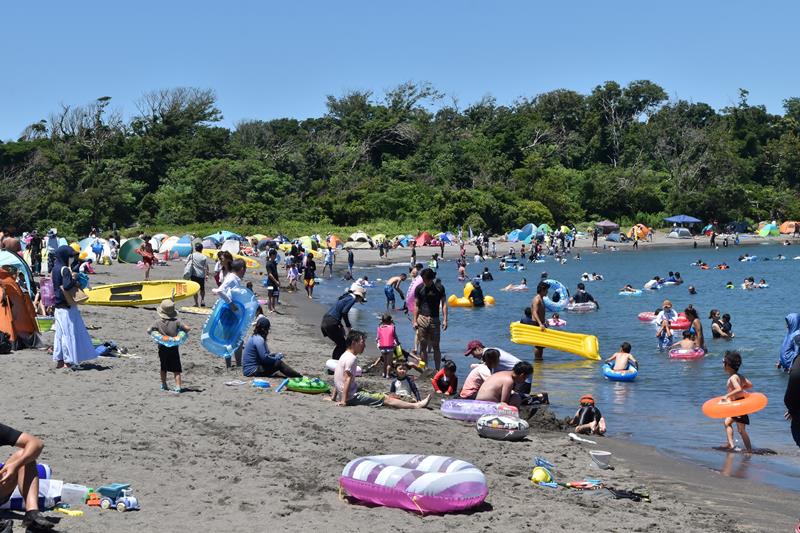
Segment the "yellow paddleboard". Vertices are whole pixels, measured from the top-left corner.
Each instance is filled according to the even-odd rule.
[[[89,299],[82,304],[87,305],[124,306],[133,306],[157,304],[166,299],[180,300],[190,297],[199,292],[200,285],[194,281],[178,280],[158,280],[160,281],[132,282],[98,286],[90,290],[85,291]]]
[[[539,326],[527,325],[515,322],[510,324],[511,341],[517,344],[523,344],[548,348],[571,353],[593,360],[601,360],[597,336],[561,331],[549,328],[542,331]]]
[[[247,268],[260,268],[260,263],[256,259],[236,254],[232,254],[234,259],[240,259],[245,261]],[[203,249],[202,254],[210,258],[215,260],[217,259],[217,255],[220,250],[212,249]]]

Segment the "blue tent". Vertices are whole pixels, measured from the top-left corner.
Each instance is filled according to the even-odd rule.
[[[519,237],[520,230],[519,229],[515,229],[510,232],[507,237],[507,241],[510,242],[516,242],[520,240]]]
[[[684,214],[680,214],[664,219],[666,222],[682,224],[683,223],[698,223],[702,221],[695,218]]]
[[[203,240],[210,239],[214,240],[218,242],[222,242],[229,239],[243,240],[242,236],[226,230],[222,230],[214,234],[204,237]]]
[[[0,266],[8,266],[13,268],[22,273],[26,280],[29,289],[33,286],[34,276],[27,262],[22,259],[17,253],[5,250],[0,250]]]
[[[536,230],[536,226],[531,223],[528,223],[519,230],[519,240],[524,241],[530,237],[534,232]]]
[[[605,237],[606,240],[612,242],[620,242],[620,233],[618,232],[612,232]]]
[[[187,257],[191,254],[192,250],[192,236],[188,235],[184,235],[174,244],[171,250],[171,254],[176,254],[180,257]]]

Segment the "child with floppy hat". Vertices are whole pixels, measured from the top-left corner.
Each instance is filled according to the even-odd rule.
[[[157,309],[157,319],[147,331],[148,334],[155,331],[164,336],[171,337],[177,337],[180,331],[189,332],[190,328],[177,319],[178,315],[174,303],[171,299],[164,299]],[[180,393],[184,391],[181,380],[182,369],[178,346],[168,346],[158,343],[158,352],[160,363],[161,390],[166,391],[170,390],[166,383],[167,372],[173,372],[175,381],[175,387],[172,392]]]

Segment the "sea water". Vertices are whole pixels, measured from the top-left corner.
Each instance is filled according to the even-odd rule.
[[[741,477],[800,491],[800,452],[791,437],[783,402],[787,376],[774,368],[786,330],[784,317],[791,312],[800,312],[800,260],[791,260],[800,253],[800,246],[767,245],[711,249],[703,245],[694,250],[690,243],[684,248],[613,252],[606,250],[581,252],[582,261],[576,261],[573,254],[563,266],[550,257],[538,264],[523,262],[527,271],[499,271],[497,261],[467,265],[468,275],[477,276],[487,265],[495,280],[482,283],[483,293],[497,298],[494,308],[449,308],[449,327],[441,336],[442,354],[456,363],[461,384],[475,359],[462,356],[469,340],[478,338],[485,346],[496,346],[532,363],[533,347],[510,343],[509,323],[520,319],[543,272],[567,285],[573,294],[583,272],[603,274],[605,280],[585,283],[587,289],[600,303],[600,311],[585,314],[559,313],[568,322],[563,330],[597,335],[603,358],[612,355],[627,340],[640,364],[638,378],[631,383],[609,382],[601,376],[600,363],[547,348],[543,362],[534,362],[533,391],[548,391],[553,410],[560,416],[573,416],[579,396],[592,393],[606,419],[610,435],[643,443],[731,476]],[[748,430],[754,447],[775,449],[775,456],[749,456],[712,450],[726,442],[722,421],[705,417],[700,408],[705,400],[725,393],[727,376],[722,363],[724,350],[739,350],[744,361],[740,372],[754,383],[754,389],[769,396],[769,406],[752,416]],[[665,352],[658,352],[654,326],[637,320],[639,312],[656,310],[667,297],[679,312],[692,303],[702,319],[709,355],[698,361],[670,360]],[[368,290],[368,303],[354,306],[350,316],[353,327],[367,331],[369,343],[374,337],[381,313],[385,311],[384,283],[377,282],[408,271],[409,251],[393,251],[388,264],[354,270],[355,277],[368,276],[377,286]],[[639,289],[656,274],[666,278],[668,271],[679,271],[686,283],[645,292],[639,297],[620,297],[617,292],[628,282]],[[457,281],[456,248],[448,248],[438,273],[448,293],[461,297],[464,283]],[[730,341],[712,338],[709,312],[713,307],[731,315],[735,338]],[[315,290],[324,305],[331,305],[350,283],[336,279],[323,281]],[[394,312],[399,339],[410,350],[414,336],[408,315]],[[770,288],[745,291],[740,286],[744,277],[765,278]],[[502,292],[504,285],[519,283],[524,276],[532,290],[525,292]],[[727,261],[730,270],[702,270],[690,264],[700,259],[712,266]],[[759,256],[756,262],[739,262],[736,258],[745,253]],[[688,294],[689,284],[697,288],[697,295]],[[725,289],[728,280],[734,283],[735,289]],[[789,257],[783,261],[774,260],[780,254]],[[675,331],[676,343],[683,332]]]

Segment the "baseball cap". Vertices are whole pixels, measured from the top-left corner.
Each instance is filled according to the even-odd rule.
[[[464,353],[465,356],[470,355],[475,349],[484,347],[481,341],[477,340],[471,340],[468,344],[466,349]]]

